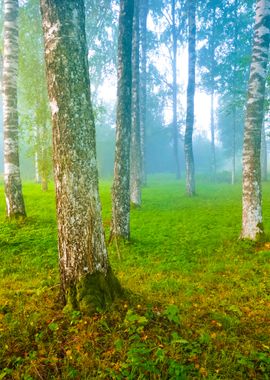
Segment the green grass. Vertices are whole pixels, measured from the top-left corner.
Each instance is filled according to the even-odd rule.
[[[92,318],[81,316],[79,312],[64,314],[58,301],[59,280],[58,273],[54,191],[50,187],[49,193],[42,193],[38,185],[24,184],[24,190],[28,219],[20,222],[7,222],[4,217],[3,185],[0,190],[0,251],[1,258],[0,277],[0,379],[236,379],[270,379],[270,245],[267,241],[256,245],[239,240],[241,221],[241,190],[240,185],[198,183],[198,196],[192,199],[185,197],[184,183],[176,182],[170,177],[151,177],[147,188],[143,189],[143,207],[131,211],[131,243],[109,246],[111,264],[122,284],[130,292],[126,299],[117,301],[110,310],[96,315]],[[110,182],[101,182],[104,227],[108,238],[110,217]],[[264,221],[266,232],[270,233],[270,184],[265,184],[264,189]]]

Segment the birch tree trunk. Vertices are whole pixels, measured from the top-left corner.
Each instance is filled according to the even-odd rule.
[[[132,119],[131,142],[131,157],[130,180],[130,200],[132,205],[139,208],[141,205],[141,142],[140,119],[140,70],[139,66],[140,62],[140,48],[139,44],[140,40],[139,14],[140,0],[136,0],[134,3],[133,32],[132,47]]]
[[[68,308],[80,310],[84,313],[89,314],[111,302],[120,291],[120,287],[111,270],[109,265],[101,216],[101,208],[99,196],[96,156],[95,128],[90,95],[90,87],[85,30],[85,13],[83,0],[41,0],[42,19],[45,43],[45,55],[48,90],[51,111],[53,130],[53,154],[57,212],[59,258],[62,293]]]
[[[181,178],[181,174],[179,158],[179,144],[178,142],[179,138],[179,134],[177,122],[177,94],[178,90],[177,81],[177,41],[178,39],[176,27],[176,22],[175,11],[176,13],[175,4],[175,0],[172,0],[172,36],[173,42],[172,63],[172,67],[173,81],[172,85],[173,105],[173,119],[172,123],[173,133],[173,147],[174,157],[176,168],[176,178],[179,179]]]
[[[20,173],[19,156],[18,118],[17,103],[17,84],[18,62],[18,11],[19,9],[18,0],[4,0],[4,44],[3,67],[3,98],[4,120],[4,178],[5,188],[6,210],[7,217],[11,218],[22,217],[26,216],[24,203]]]
[[[237,60],[239,48],[239,42],[238,44],[239,34],[239,27],[238,12],[240,4],[238,0],[234,0],[234,10],[233,14],[234,26],[234,33],[233,44],[234,56],[232,64],[233,77],[232,90],[233,99],[232,110],[232,155],[231,160],[232,158],[231,177],[231,184],[234,185],[236,181],[236,158],[237,148],[236,144],[237,128],[236,120],[237,108],[237,76],[238,66],[239,62]]]
[[[35,183],[39,184],[40,182],[39,167],[39,162],[38,164],[39,159],[38,157],[38,153],[36,150],[34,157],[35,173]]]
[[[140,119],[141,141],[141,177],[142,185],[147,185],[146,162],[146,106],[147,96],[146,91],[147,77],[146,79],[147,73],[147,35],[146,37],[147,31],[147,18],[149,9],[148,0],[140,0],[141,18],[140,16],[141,24],[140,22],[141,48],[141,67],[140,84],[141,90],[140,113]]]
[[[195,84],[196,45],[196,26],[195,22],[196,0],[188,0],[188,21],[189,25],[188,48],[188,63],[189,61],[188,73],[187,103],[186,120],[186,125],[184,145],[186,166],[186,191],[189,196],[195,195],[195,183],[194,162],[192,140],[194,121],[194,106]]]
[[[216,8],[215,4],[213,4],[212,15],[212,30],[210,43],[211,61],[211,109],[210,113],[211,135],[211,167],[212,179],[215,183],[216,179],[216,157],[215,136],[215,130],[214,107],[215,84],[215,82],[214,78],[216,65],[215,56],[216,45],[217,41],[216,36]]]
[[[236,178],[236,116],[235,95],[234,95],[233,103],[233,107],[232,118],[233,116],[232,125],[233,130],[232,137],[232,159],[231,184],[234,185],[236,181],[235,176]]]
[[[116,139],[114,174],[114,178],[112,190],[112,206],[111,239],[114,237],[120,237],[124,239],[129,239],[130,235],[130,148],[131,126],[131,100],[132,78],[131,60],[132,44],[132,28],[134,5],[133,0],[120,0],[119,28],[118,43],[118,74],[117,94]]]
[[[244,136],[243,159],[243,168],[242,227],[242,238],[255,240],[263,234],[261,194],[261,173],[260,162],[261,134],[264,115],[264,107],[265,85],[269,50],[270,28],[270,0],[257,0],[256,9],[256,14],[254,30],[254,39],[247,100]]]
[[[215,129],[214,110],[214,88],[212,85],[211,92],[211,115],[210,119],[211,127],[211,165],[212,179],[214,183],[216,180],[216,157],[215,138]]]

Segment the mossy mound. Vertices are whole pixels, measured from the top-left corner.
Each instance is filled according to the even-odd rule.
[[[102,272],[95,272],[91,274],[89,273],[80,279],[78,283],[70,287],[67,297],[67,304],[65,308],[66,309],[78,310],[85,315],[89,316],[100,310],[104,310],[107,306],[111,305],[114,300],[122,295],[123,295],[123,290],[118,280],[115,276],[110,267],[106,275]]]

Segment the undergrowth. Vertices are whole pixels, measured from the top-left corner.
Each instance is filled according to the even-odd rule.
[[[128,294],[125,299],[117,301],[110,309],[91,318],[85,317],[78,312],[64,313],[58,301],[59,286],[54,192],[51,187],[47,193],[42,193],[38,185],[26,184],[24,190],[28,216],[25,221],[9,222],[4,219],[4,206],[3,185],[0,190],[0,329],[0,379],[155,379],[270,379],[270,243],[251,244],[239,240],[241,221],[241,190],[239,185],[199,183],[197,197],[190,199],[184,195],[184,184],[165,177],[153,177],[143,192],[143,207],[131,210],[131,242],[127,244],[111,245],[108,250],[112,267]],[[110,220],[110,182],[101,182],[104,227],[108,237]],[[264,208],[265,230],[270,231],[270,203],[265,201]],[[269,199],[270,187],[266,184],[264,190],[264,199]]]

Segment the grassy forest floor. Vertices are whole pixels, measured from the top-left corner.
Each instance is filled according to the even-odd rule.
[[[198,184],[198,196],[192,199],[185,197],[184,182],[178,183],[169,177],[152,177],[143,192],[143,205],[141,209],[133,209],[131,216],[132,241],[128,244],[109,247],[111,264],[122,284],[130,293],[125,299],[115,303],[110,310],[98,314],[91,318],[81,316],[79,312],[63,313],[58,301],[59,280],[58,274],[54,192],[52,184],[48,193],[42,193],[38,184],[25,184],[24,191],[28,217],[24,222],[7,222],[4,218],[4,206],[3,185],[0,189],[0,379],[79,379],[270,379],[270,244],[268,235],[266,242],[255,245],[238,240],[241,223],[241,189],[240,184],[233,187],[228,184]],[[104,225],[108,236],[110,218],[110,182],[101,182]],[[264,186],[264,217],[266,232],[270,233],[270,183]]]

